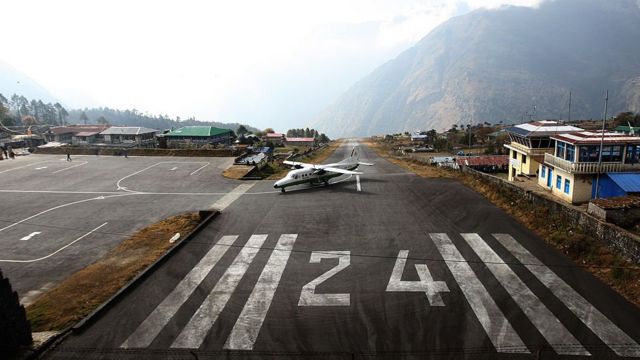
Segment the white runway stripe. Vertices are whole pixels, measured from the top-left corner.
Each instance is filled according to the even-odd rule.
[[[532,273],[569,309],[605,343],[619,356],[640,357],[640,346],[630,337],[614,324],[606,317],[558,276],[521,245],[511,236],[507,234],[493,234],[494,237],[518,259]]]
[[[277,244],[258,280],[250,296],[234,326],[224,346],[224,349],[252,350],[270,306],[293,247],[298,234],[282,234]]]
[[[567,355],[591,355],[560,322],[529,288],[523,282],[508,265],[504,264],[502,260],[478,234],[471,233],[461,235],[502,285],[505,289],[558,354]]]
[[[171,348],[198,348],[215,322],[220,314],[253,260],[262,246],[268,235],[252,235],[233,262],[227,269],[213,289],[172,344]]]
[[[429,234],[438,249],[462,291],[477,318],[491,341],[498,352],[511,353],[529,353],[529,351],[502,312],[498,307],[476,275],[455,246],[450,239],[447,234],[442,233],[440,234]]]
[[[127,339],[121,346],[123,348],[137,348],[148,347],[170,320],[177,312],[182,305],[191,295],[198,286],[215,266],[227,251],[235,242],[238,236],[223,236],[207,253],[198,263],[180,282],[176,287],[154,310],[138,327]]]

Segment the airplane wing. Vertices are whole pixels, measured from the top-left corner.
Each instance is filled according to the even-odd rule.
[[[328,172],[333,172],[337,173],[353,175],[357,175],[364,174],[361,172],[357,172],[343,169],[339,168],[331,167],[325,167],[321,169]]]
[[[373,163],[359,162],[358,163],[359,165],[370,166],[374,166],[374,164]]]
[[[293,166],[297,168],[304,168],[315,167],[313,166],[315,165],[301,162],[290,161],[286,160],[288,161],[283,161],[283,164]]]

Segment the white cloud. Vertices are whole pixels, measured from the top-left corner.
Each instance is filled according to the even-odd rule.
[[[5,2],[0,27],[3,38],[3,49],[0,58],[25,72],[61,98],[72,104],[93,99],[99,104],[112,107],[129,108],[184,117],[193,115],[203,119],[230,121],[236,112],[245,121],[266,127],[266,119],[287,118],[287,110],[270,103],[286,104],[286,98],[293,93],[318,95],[299,100],[297,117],[308,116],[323,106],[351,83],[417,41],[435,27],[452,16],[481,7],[495,8],[504,4],[535,5],[539,0],[433,0],[335,0],[313,1],[281,0],[195,1],[138,1],[23,0]]]

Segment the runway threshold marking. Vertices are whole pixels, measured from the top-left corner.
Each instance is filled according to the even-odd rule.
[[[178,167],[172,167],[170,170],[170,171],[174,171],[178,169]]]
[[[515,301],[532,323],[536,327],[551,346],[558,354],[565,355],[591,355],[569,331],[557,319],[553,314],[525,284],[516,274],[478,234],[472,233],[460,234],[464,239],[486,265],[496,278]]]
[[[0,259],[0,262],[19,263],[31,263],[40,261],[51,257],[70,246],[90,235],[101,228],[107,225],[108,223],[108,221],[97,227],[83,235],[66,245],[62,247],[48,255],[36,259],[28,260],[18,260]]]
[[[171,348],[199,348],[211,328],[214,324],[249,267],[255,257],[266,240],[268,235],[252,235],[236,257],[233,262],[226,270],[215,286],[186,325],[172,344]]]
[[[594,333],[619,356],[634,357],[640,357],[640,347],[635,341],[619,328],[615,325],[603,314],[592,305],[561,278],[527,250],[509,234],[492,234],[496,239],[507,249],[542,283],[570,310]]]
[[[360,180],[360,176],[358,175],[356,175],[357,185],[357,191],[362,191],[361,186]]]
[[[74,168],[85,165],[89,162],[85,161],[78,164],[59,170],[52,172],[52,174],[60,173],[61,172]]]
[[[35,236],[42,233],[43,232],[38,231],[37,232],[33,232],[30,234],[21,238],[20,240],[23,241],[27,241],[34,237]]]
[[[234,244],[238,237],[237,235],[231,235],[227,236],[223,236],[192,269],[180,282],[174,289],[154,310],[138,327],[127,339],[121,346],[123,348],[135,348],[148,347],[170,320],[177,312],[184,302],[188,299],[198,286],[215,266],[231,246]]]
[[[492,343],[498,352],[511,353],[530,353],[528,349],[515,331],[510,323],[473,271],[446,233],[437,233],[435,234],[429,234],[464,295],[484,330]]]
[[[41,170],[49,168],[46,166],[41,166],[43,167],[38,167],[34,169],[36,170]]]
[[[248,299],[231,332],[224,345],[224,349],[252,350],[266,316],[291,253],[294,244],[298,234],[282,234]]]

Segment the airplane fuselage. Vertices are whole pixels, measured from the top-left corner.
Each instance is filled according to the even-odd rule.
[[[344,174],[313,168],[303,168],[299,169],[295,169],[289,172],[285,177],[274,184],[274,188],[280,189],[284,191],[284,188],[291,186],[308,183],[313,184],[318,184],[323,183],[328,184],[329,179],[336,177],[343,175]],[[330,167],[337,168],[351,171],[356,169],[360,165],[356,162],[346,160],[341,162],[327,165],[325,166]]]

